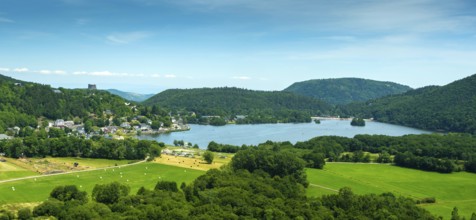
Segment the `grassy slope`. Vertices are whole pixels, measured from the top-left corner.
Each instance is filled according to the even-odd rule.
[[[135,194],[141,186],[152,189],[159,180],[175,181],[179,184],[183,182],[189,183],[204,173],[204,171],[194,170],[170,166],[154,163],[144,163],[136,165],[120,168],[109,168],[96,171],[86,172],[75,174],[68,174],[57,176],[52,176],[13,182],[0,183],[0,204],[11,203],[19,203],[43,201],[48,198],[49,194],[54,187],[60,185],[69,185],[73,184],[81,187],[81,189],[87,191],[89,196],[95,184],[108,183],[114,181],[118,181],[126,184],[131,187],[131,194]],[[15,191],[11,190],[14,186]]]
[[[427,197],[436,197],[437,204],[423,205],[423,207],[435,214],[449,219],[453,207],[457,206],[459,210],[459,214],[463,216],[470,217],[472,212],[476,212],[476,179],[476,174],[463,172],[450,174],[443,174],[432,172],[427,172],[387,165],[373,164],[357,164],[335,163],[327,163],[324,170],[308,169],[307,171],[309,183],[333,189],[338,189],[344,187],[351,187],[356,194],[391,192],[395,194],[410,197],[415,199],[419,199]],[[336,192],[311,185],[307,192],[309,196],[320,196],[326,194],[331,194]]]

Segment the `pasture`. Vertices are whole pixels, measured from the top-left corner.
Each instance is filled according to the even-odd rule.
[[[19,166],[14,163],[10,161],[15,159],[6,159],[6,162],[0,162],[0,181],[3,180],[15,178],[25,177],[28,176],[37,175],[37,173]]]
[[[460,216],[471,217],[471,213],[476,212],[476,174],[464,172],[449,174],[443,174],[410,169],[384,164],[366,164],[344,163],[327,163],[323,170],[311,169],[306,170],[310,184],[307,192],[308,196],[313,196],[318,197],[327,194],[332,194],[342,187],[350,187],[357,194],[361,194],[391,192],[396,195],[410,197],[416,200],[429,197],[436,197],[436,204],[423,204],[421,206],[438,216],[442,216],[446,219],[450,219],[451,212],[455,206],[458,207]]]
[[[131,188],[131,194],[135,194],[139,188],[143,186],[149,189],[153,189],[156,183],[160,180],[175,181],[180,185],[182,182],[189,183],[205,172],[203,171],[190,169],[165,165],[156,163],[141,163],[139,164],[123,167],[111,167],[98,170],[83,172],[71,173],[53,176],[45,176],[17,181],[0,183],[0,204],[15,203],[29,203],[43,201],[49,197],[49,194],[55,186],[64,185],[76,185],[82,190],[86,191],[90,197],[93,187],[97,184],[109,183],[115,181],[129,185]]]

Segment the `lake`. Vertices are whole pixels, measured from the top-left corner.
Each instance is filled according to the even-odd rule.
[[[350,121],[344,120],[321,120],[321,124],[312,123],[280,124],[235,125],[233,124],[222,126],[198,125],[190,124],[191,130],[182,132],[177,132],[155,135],[144,135],[137,137],[140,139],[157,140],[157,141],[172,145],[175,140],[182,140],[193,144],[197,144],[201,149],[206,149],[209,142],[214,141],[218,143],[235,145],[240,146],[244,144],[249,145],[255,145],[268,141],[266,140],[277,141],[289,141],[293,143],[300,141],[305,141],[317,136],[328,136],[332,135],[336,136],[353,137],[358,134],[377,134],[393,136],[400,136],[408,134],[427,134],[432,132],[401,126],[376,122],[366,122],[366,127],[355,127],[350,125]]]

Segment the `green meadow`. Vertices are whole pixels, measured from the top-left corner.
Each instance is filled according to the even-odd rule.
[[[98,170],[51,176],[46,176],[10,182],[0,183],[0,204],[15,203],[27,203],[45,201],[49,196],[49,194],[55,186],[64,185],[76,185],[82,190],[86,191],[90,195],[95,184],[102,184],[117,181],[131,186],[131,194],[135,194],[141,186],[152,189],[159,180],[176,181],[179,185],[183,182],[190,183],[199,176],[205,173],[205,171],[195,170],[153,163],[142,163],[121,168],[115,167],[106,168]]]
[[[313,169],[307,169],[307,174],[310,185],[307,192],[308,196],[319,196],[336,193],[337,190],[343,187],[348,187],[352,188],[353,192],[359,194],[391,192],[396,195],[410,197],[416,200],[429,197],[436,197],[436,204],[425,204],[421,206],[438,216],[442,216],[446,219],[450,219],[451,212],[455,206],[458,207],[460,216],[471,217],[471,213],[476,212],[476,174],[461,172],[450,174],[442,174],[434,172],[428,172],[389,165],[381,164],[365,164],[343,163],[327,163],[323,170]]]

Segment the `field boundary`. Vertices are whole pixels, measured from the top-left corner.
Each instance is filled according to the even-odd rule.
[[[309,185],[312,186],[324,189],[335,192],[340,192],[338,190],[330,188],[320,185],[310,183]]]
[[[1,184],[9,182],[13,182],[22,180],[40,178],[54,176],[70,174],[77,173],[95,171],[100,170],[108,168],[118,168],[136,165],[139,164],[146,162],[149,157],[148,157],[144,159],[144,160],[133,163],[115,166],[112,166],[99,168],[87,170],[72,171],[66,172],[58,173],[43,175],[39,175],[24,177],[11,179],[5,180],[1,180],[0,183]]]

